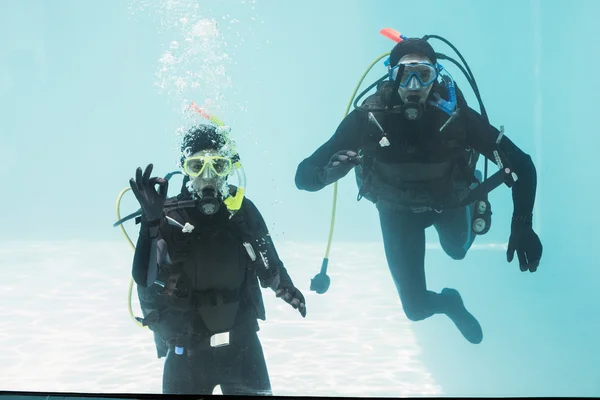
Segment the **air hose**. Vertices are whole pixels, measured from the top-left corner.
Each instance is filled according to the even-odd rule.
[[[317,292],[319,294],[323,294],[328,290],[330,283],[330,279],[327,274],[327,270],[334,229],[338,189],[338,182],[336,181],[333,185],[333,199],[332,210],[329,234],[327,246],[320,272],[311,280],[311,285],[310,290]],[[386,52],[373,61],[361,77],[353,92],[344,114],[344,118],[348,115],[357,93],[364,80],[372,68],[382,59],[390,55],[390,52]]]

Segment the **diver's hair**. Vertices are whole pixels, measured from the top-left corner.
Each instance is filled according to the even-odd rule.
[[[181,153],[182,153],[180,161],[182,166],[186,156],[186,155],[190,155],[199,151],[206,150],[210,150],[219,151],[227,142],[226,138],[215,126],[206,124],[199,124],[201,125],[196,125],[190,128],[183,138],[181,145]]]

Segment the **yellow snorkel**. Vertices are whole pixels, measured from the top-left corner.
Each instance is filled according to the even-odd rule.
[[[223,201],[230,213],[233,214],[241,208],[245,194],[246,182],[246,176],[242,165],[239,159],[239,155],[232,140],[228,137],[228,133],[222,132],[227,138],[229,147],[231,145],[231,150],[234,154],[233,170],[235,170],[239,182],[235,195],[226,197]],[[116,213],[118,221],[113,226],[119,226],[131,248],[135,251],[135,246],[124,228],[123,223],[127,220],[141,214],[141,210],[121,219],[120,208],[121,201],[123,196],[132,187],[126,187],[119,193],[116,204]],[[221,128],[227,127],[219,118],[206,112],[199,107],[193,102],[190,108],[212,123]],[[135,316],[132,307],[131,300],[134,281],[132,276],[130,280],[128,290],[128,309],[130,317],[138,326],[143,327],[142,318]],[[164,178],[168,180],[174,174],[180,172],[171,172]]]

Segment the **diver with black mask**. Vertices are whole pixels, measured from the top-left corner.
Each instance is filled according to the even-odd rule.
[[[260,287],[270,288],[304,317],[306,313],[305,297],[295,286],[278,255],[265,222],[257,208],[244,194],[245,187],[229,185],[226,178],[242,165],[231,140],[213,125],[194,126],[182,139],[180,164],[185,174],[181,192],[173,198],[167,198],[168,179],[151,176],[153,166],[137,169],[135,178],[130,180],[131,188],[141,206],[140,231],[134,256],[132,274],[136,284],[143,316],[139,321],[153,332],[159,358],[165,357],[163,380],[163,394],[211,394],[218,384],[225,395],[271,395],[271,385],[261,344],[257,334],[259,327],[257,319],[267,319]]]
[[[437,60],[443,58],[456,62],[443,54],[436,53],[428,41],[432,37],[408,38],[398,34],[393,38],[397,43],[389,54],[387,74],[364,91],[362,95],[376,86],[376,92],[357,105],[358,97],[354,103],[355,108],[343,119],[332,137],[298,165],[295,182],[298,189],[313,192],[335,183],[354,169],[359,190],[358,199],[365,198],[375,204],[379,214],[386,258],[406,316],[413,321],[425,320],[435,314],[446,314],[470,343],[477,344],[483,340],[483,332],[478,321],[466,308],[458,291],[447,287],[438,294],[427,289],[425,275],[425,230],[432,226],[437,230],[442,248],[451,259],[460,260],[464,258],[477,236],[488,232],[491,222],[491,206],[487,198],[488,192],[503,183],[512,188],[514,207],[506,261],[511,262],[516,251],[521,271],[536,271],[542,255],[542,245],[532,226],[533,209],[536,191],[536,170],[530,156],[523,152],[504,134],[489,123],[473,78],[462,69],[480,101],[481,115],[469,107],[453,79]],[[319,275],[314,278],[310,289],[323,294],[330,284],[326,272],[327,257]],[[487,158],[498,165],[499,171],[487,180]],[[480,154],[486,158],[485,180],[476,166]]]

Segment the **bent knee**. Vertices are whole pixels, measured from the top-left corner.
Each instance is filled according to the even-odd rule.
[[[463,249],[459,249],[459,250],[448,252],[448,255],[454,260],[462,260],[466,257],[467,251]]]
[[[450,245],[442,243],[442,247],[444,251],[448,256],[454,260],[463,260],[466,256],[468,249],[454,245]]]
[[[413,300],[409,301],[403,301],[403,310],[405,314],[408,319],[415,322],[420,321],[426,319],[429,315],[426,309],[425,301],[418,301]]]

